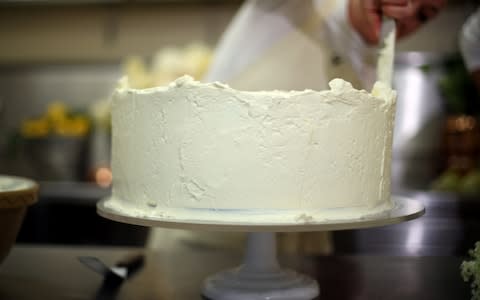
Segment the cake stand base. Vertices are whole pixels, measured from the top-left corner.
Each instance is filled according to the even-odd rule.
[[[111,220],[132,224],[147,226],[197,230],[232,231],[249,232],[245,256],[243,264],[238,268],[221,272],[207,278],[204,283],[202,294],[209,299],[219,300],[311,300],[319,295],[319,287],[315,280],[290,270],[283,270],[278,263],[276,253],[275,232],[327,231],[364,228],[383,226],[403,222],[417,218],[424,214],[425,209],[422,203],[413,199],[394,196],[392,200],[394,205],[391,209],[382,213],[349,220],[343,219],[321,220],[302,223],[292,220],[287,220],[283,222],[266,222],[256,223],[246,219],[241,222],[235,222],[227,221],[223,218],[218,219],[191,219],[167,218],[160,216],[139,216],[127,211],[120,211],[113,209],[105,204],[112,199],[107,198],[97,203],[97,210],[100,215]]]
[[[218,300],[309,300],[313,299],[319,295],[319,288],[317,282],[307,276],[298,273],[292,270],[283,269],[279,266],[276,255],[275,233],[249,233],[244,262],[240,267],[215,274],[207,278],[204,283],[203,294],[207,299]]]

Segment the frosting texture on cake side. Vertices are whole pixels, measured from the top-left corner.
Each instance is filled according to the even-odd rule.
[[[164,216],[173,218],[210,219],[214,220],[256,218],[258,222],[272,222],[276,220],[292,220],[303,222],[342,218],[349,219],[383,211],[390,207],[390,170],[396,93],[381,83],[376,83],[371,93],[353,88],[350,83],[340,79],[330,81],[330,90],[243,92],[219,83],[200,83],[185,75],[168,86],[138,90],[121,87],[113,94],[112,111],[112,161],[113,183],[112,198],[106,203],[112,208],[139,215]]]

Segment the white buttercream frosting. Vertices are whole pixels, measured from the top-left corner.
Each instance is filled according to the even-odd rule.
[[[167,86],[138,90],[123,86],[114,93],[112,107],[112,156],[113,188],[112,197],[106,204],[112,208],[135,215],[168,217],[172,218],[269,222],[284,220],[295,222],[313,222],[326,219],[355,218],[386,210],[390,207],[390,171],[393,122],[396,94],[384,84],[378,82],[371,93],[353,88],[350,83],[340,79],[330,81],[330,90],[244,92],[235,90],[221,83],[200,83],[186,75]]]

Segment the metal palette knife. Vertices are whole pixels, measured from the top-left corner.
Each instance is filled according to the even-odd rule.
[[[394,20],[389,18],[384,17],[382,21],[380,40],[379,49],[379,55],[377,63],[377,80],[383,82],[391,87],[392,85],[394,65],[395,46],[396,36],[396,24]]]

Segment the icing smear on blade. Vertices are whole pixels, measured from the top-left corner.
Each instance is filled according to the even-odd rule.
[[[389,104],[395,104],[396,102],[396,95],[397,95],[396,91],[391,89],[388,85],[382,82],[378,81],[374,84],[371,94],[373,96],[384,100]]]

